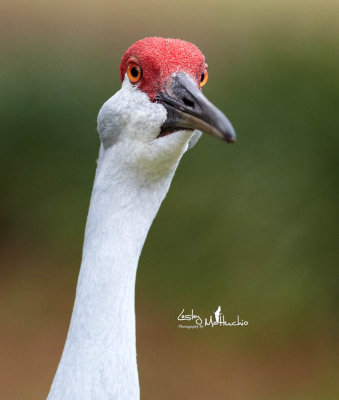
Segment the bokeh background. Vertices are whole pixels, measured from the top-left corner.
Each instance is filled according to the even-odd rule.
[[[45,399],[61,354],[71,313],[80,261],[83,236],[99,145],[95,119],[102,103],[120,88],[118,63],[125,50],[135,41],[146,36],[178,37],[196,43],[206,55],[210,78],[204,93],[229,116],[239,134],[237,144],[230,146],[206,136],[183,159],[145,245],[138,270],[136,303],[138,356],[142,399],[150,399],[329,400],[338,398],[338,230],[338,129],[339,87],[338,66],[339,2],[334,0],[218,1],[91,1],[1,0],[0,5],[0,167],[0,264],[0,399],[5,400]],[[248,328],[178,329],[177,315],[184,308],[207,316],[219,306],[229,320],[238,314],[249,322]]]

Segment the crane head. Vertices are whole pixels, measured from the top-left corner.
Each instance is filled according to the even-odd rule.
[[[136,42],[127,50],[122,58],[120,66],[121,90],[105,103],[99,114],[98,121],[98,130],[102,143],[106,148],[119,141],[124,140],[134,141],[147,146],[147,150],[158,148],[164,149],[176,147],[175,142],[185,142],[185,150],[195,144],[202,132],[229,142],[235,142],[235,131],[226,116],[203,95],[202,88],[206,83],[208,78],[208,68],[204,56],[196,46],[188,42],[176,39],[165,39],[157,37],[149,37]]]

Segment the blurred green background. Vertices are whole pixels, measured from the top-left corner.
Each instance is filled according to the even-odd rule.
[[[236,145],[229,146],[205,136],[183,159],[167,196],[148,236],[139,265],[136,297],[138,357],[142,399],[193,399],[288,400],[338,399],[338,390],[338,239],[336,218],[338,213],[338,131],[339,85],[338,66],[339,2],[334,0],[220,1],[99,1],[21,1],[0,1],[0,127],[0,187],[0,261],[1,265],[0,300],[0,396],[1,400],[42,399],[46,397],[63,348],[73,303],[84,229],[99,146],[96,130],[96,117],[101,105],[120,88],[118,67],[124,51],[135,41],[146,36],[178,37],[197,44],[207,57],[210,78],[204,93],[229,116],[239,136]],[[177,316],[183,308],[208,316],[219,306],[230,320],[238,315],[250,322],[247,328],[219,328],[189,331],[177,328]]]

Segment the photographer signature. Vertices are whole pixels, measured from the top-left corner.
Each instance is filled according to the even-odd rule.
[[[198,315],[195,314],[193,308],[189,314],[185,314],[184,308],[180,313],[177,318],[178,321],[194,321],[196,325],[195,327],[216,326],[226,326],[230,327],[235,326],[248,326],[248,321],[241,319],[238,314],[236,320],[231,322],[226,320],[224,315],[221,311],[221,306],[219,306],[216,311],[213,312],[214,315],[211,314],[209,317],[205,317],[204,319]],[[179,327],[193,327],[186,325],[179,325]]]

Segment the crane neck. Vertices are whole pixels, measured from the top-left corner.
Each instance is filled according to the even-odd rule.
[[[107,149],[101,146],[86,226],[82,260],[77,286],[75,302],[67,338],[61,359],[47,400],[101,399],[135,400],[139,399],[139,388],[136,358],[135,313],[134,307],[136,271],[140,254],[149,229],[168,190],[176,168],[181,157],[187,147],[188,134],[183,135],[182,142],[173,154],[173,161],[160,171],[150,172],[147,165],[144,169],[136,169],[130,159],[123,159],[122,155],[127,153],[126,143],[118,143]]]

